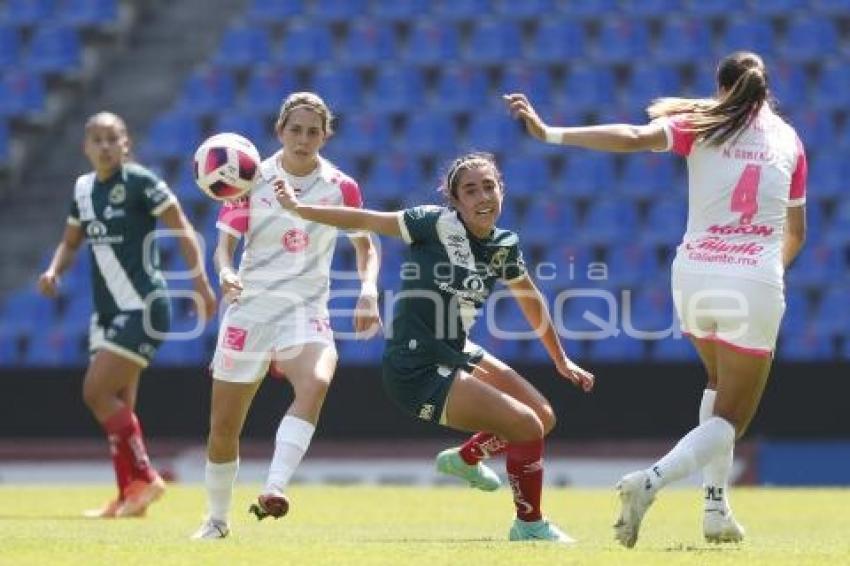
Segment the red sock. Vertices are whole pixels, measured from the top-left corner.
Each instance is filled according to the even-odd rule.
[[[111,438],[116,436],[117,458],[129,472],[130,478],[127,483],[135,479],[139,479],[148,482],[153,481],[156,476],[147,454],[139,422],[136,416],[130,408],[125,406],[115,413],[104,423],[104,427]],[[122,484],[122,480],[119,476],[119,489]],[[116,465],[116,472],[118,475],[119,465]]]
[[[517,511],[517,518],[524,521],[536,521],[542,519],[541,506],[542,483],[543,477],[543,438],[532,441],[509,444],[507,448],[507,461],[506,466],[509,482],[513,491],[515,504]]]
[[[120,439],[118,434],[109,433],[108,425],[109,421],[103,425],[107,432],[107,436],[110,448],[110,452],[118,486],[118,500],[123,502],[125,495],[125,489],[133,479],[132,470],[129,460],[120,449]]]
[[[484,432],[478,432],[471,437],[461,446],[459,454],[465,463],[473,465],[484,459],[504,452],[507,448],[508,444],[492,433]]]

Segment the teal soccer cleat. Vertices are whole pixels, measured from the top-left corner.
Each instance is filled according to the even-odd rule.
[[[460,448],[450,448],[439,453],[436,458],[436,468],[441,473],[454,476],[466,481],[472,487],[485,491],[496,491],[501,485],[501,481],[496,473],[481,462],[471,465],[464,462],[459,453]]]
[[[569,545],[575,543],[575,540],[545,519],[528,522],[516,519],[510,529],[509,536],[509,541],[546,541]]]

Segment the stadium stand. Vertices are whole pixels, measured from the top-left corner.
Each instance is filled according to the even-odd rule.
[[[578,123],[602,120],[642,121],[645,104],[659,95],[711,95],[715,58],[737,48],[753,49],[766,56],[780,110],[799,130],[807,148],[810,168],[809,244],[788,276],[789,292],[784,334],[799,333],[800,340],[783,340],[777,355],[788,360],[824,360],[850,353],[850,317],[844,309],[850,248],[850,208],[846,149],[849,145],[850,1],[834,0],[739,1],[537,0],[522,2],[471,0],[412,1],[380,0],[253,0],[239,3],[228,28],[195,66],[177,77],[173,97],[138,135],[140,157],[165,174],[208,242],[214,241],[215,208],[194,188],[186,163],[197,142],[212,131],[235,130],[253,139],[265,154],[276,146],[270,129],[276,107],[287,92],[311,88],[327,99],[338,115],[336,139],[328,147],[328,156],[358,177],[368,204],[382,209],[431,200],[443,162],[462,149],[482,149],[497,153],[508,185],[503,224],[519,229],[530,262],[550,261],[560,267],[553,277],[541,279],[540,286],[550,295],[575,287],[633,291],[633,321],[636,328],[666,329],[672,322],[672,306],[662,285],[672,249],[681,237],[686,215],[684,166],[679,160],[664,154],[614,156],[564,149],[528,140],[500,107],[499,94],[509,90],[526,91],[551,122]],[[44,76],[59,71],[72,73],[82,62],[80,30],[114,23],[122,2],[103,0],[8,0],[0,18],[0,168],[8,161],[14,131],[7,124],[46,111],[49,89]],[[29,363],[27,342],[58,352],[45,363],[81,363],[84,328],[76,323],[89,305],[73,299],[57,315],[26,287],[5,296],[0,325],[0,363]],[[575,348],[593,360],[691,361],[696,355],[685,341],[671,338],[643,343],[623,334],[605,341],[578,341]],[[206,333],[190,354],[173,345],[163,348],[157,364],[199,364],[212,337]],[[484,337],[480,340],[509,358],[543,359],[538,346]],[[575,298],[565,308],[564,319],[578,329],[593,330],[582,309],[597,312],[600,302]],[[397,286],[401,247],[385,241],[382,286]],[[340,347],[344,358],[372,364],[380,355],[380,343]],[[517,310],[499,305],[499,321],[509,328],[525,328]],[[586,266],[596,260],[608,265],[607,280],[588,279]],[[37,320],[56,330],[33,338],[31,321]]]

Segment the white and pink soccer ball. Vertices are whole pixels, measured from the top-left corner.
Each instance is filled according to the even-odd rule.
[[[200,189],[213,199],[222,201],[238,199],[248,193],[254,185],[258,176],[261,159],[258,151],[252,142],[243,136],[233,133],[219,133],[208,138],[196,150],[194,158],[194,177]]]

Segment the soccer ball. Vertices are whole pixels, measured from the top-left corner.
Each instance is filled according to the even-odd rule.
[[[233,200],[245,195],[254,185],[257,178],[261,159],[258,151],[252,142],[240,135],[233,133],[219,133],[208,138],[196,150],[194,158],[194,178],[200,189],[210,197],[217,200]]]

